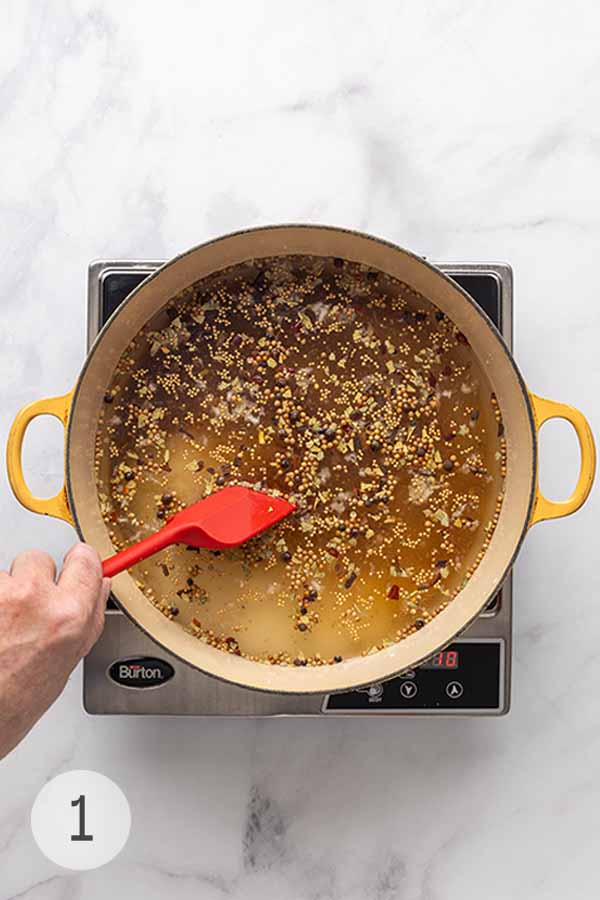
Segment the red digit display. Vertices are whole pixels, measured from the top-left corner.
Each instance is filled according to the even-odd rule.
[[[459,664],[459,653],[455,650],[440,651],[436,654],[428,661],[419,667],[423,669],[457,669]]]

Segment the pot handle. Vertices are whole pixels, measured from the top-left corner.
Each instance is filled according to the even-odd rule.
[[[52,516],[74,524],[69,510],[65,484],[54,497],[47,498],[34,497],[27,485],[22,471],[22,447],[24,436],[28,426],[33,419],[41,415],[50,415],[59,419],[66,428],[71,404],[72,392],[62,396],[41,399],[28,404],[17,413],[10,430],[7,443],[6,460],[9,483],[16,498],[23,506],[33,512]]]
[[[538,434],[541,427],[546,421],[555,418],[561,418],[569,422],[575,430],[579,442],[581,457],[579,477],[573,493],[568,499],[561,501],[552,501],[543,496],[539,488],[539,483],[536,479],[536,495],[530,522],[530,526],[544,520],[560,518],[571,514],[579,509],[587,499],[593,484],[596,467],[596,453],[593,435],[589,424],[581,412],[572,406],[542,398],[530,392],[531,402]]]

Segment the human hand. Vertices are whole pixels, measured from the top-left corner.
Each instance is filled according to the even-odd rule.
[[[90,546],[80,542],[65,555],[63,567],[57,582],[55,564],[50,556],[38,550],[27,551],[17,556],[12,564],[10,572],[0,572],[0,760],[14,748],[61,693],[71,672],[80,659],[87,654],[100,635],[104,624],[104,613],[110,587],[110,579],[103,579],[100,557]]]

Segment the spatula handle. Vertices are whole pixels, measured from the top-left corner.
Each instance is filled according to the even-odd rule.
[[[161,529],[160,531],[123,550],[102,562],[103,577],[112,577],[129,568],[144,559],[163,549],[172,543],[175,535],[166,529]]]

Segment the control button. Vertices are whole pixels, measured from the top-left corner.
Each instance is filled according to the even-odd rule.
[[[464,689],[461,683],[456,681],[452,681],[447,684],[446,689],[446,693],[449,698],[454,700],[458,699],[463,695]]]
[[[367,693],[369,697],[370,702],[374,702],[380,699],[383,694],[383,685],[379,683],[369,686]]]
[[[401,673],[399,677],[402,679],[413,679],[417,676],[414,670],[408,670],[405,672]]]
[[[406,699],[410,699],[414,698],[417,694],[418,690],[417,684],[411,681],[406,681],[401,683],[400,688],[400,695]]]
[[[375,683],[365,688],[359,688],[357,692],[367,694],[370,703],[375,703],[380,702],[383,695],[384,689],[382,683]]]

